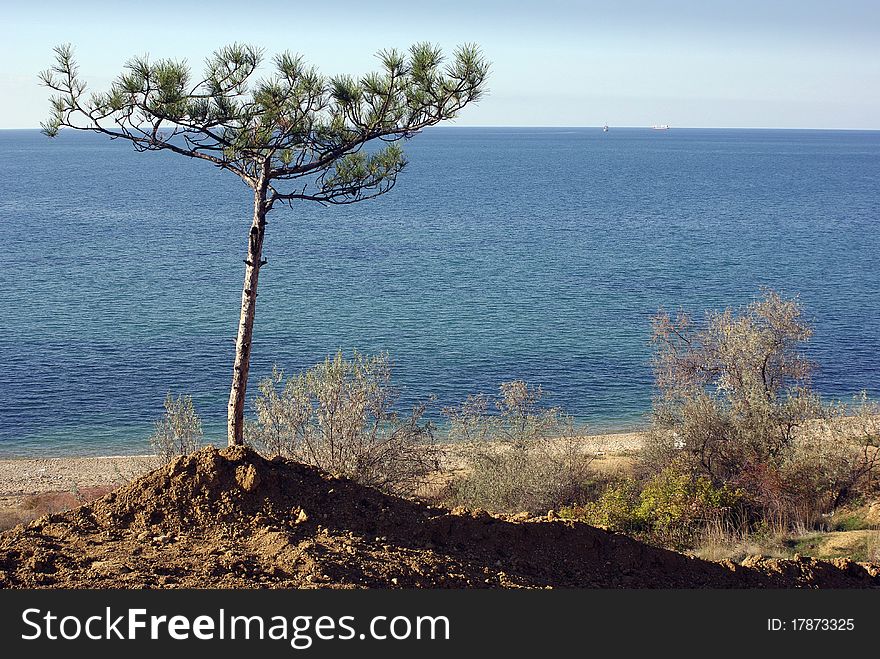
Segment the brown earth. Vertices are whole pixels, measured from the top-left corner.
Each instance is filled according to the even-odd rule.
[[[848,561],[752,559],[741,564],[708,562],[646,545],[625,537],[572,521],[494,517],[484,512],[452,511],[387,495],[304,465],[278,458],[268,461],[249,449],[237,447],[220,451],[211,446],[149,473],[94,502],[63,513],[52,514],[0,534],[0,587],[26,588],[255,587],[307,588],[311,587],[454,588],[481,587],[785,587],[880,587],[880,566]]]

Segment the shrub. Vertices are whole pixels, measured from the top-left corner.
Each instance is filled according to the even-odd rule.
[[[413,494],[424,483],[429,474],[439,469],[441,453],[434,443],[432,424],[421,422],[427,406],[418,404],[409,414],[401,414],[393,409],[399,395],[391,385],[391,364],[387,354],[368,356],[355,351],[351,360],[346,359],[341,351],[314,367],[286,380],[279,369],[259,383],[259,394],[254,404],[256,417],[246,428],[247,440],[270,456],[283,455],[319,467],[329,472],[345,475],[361,483],[399,494]]]
[[[178,456],[186,455],[197,450],[201,445],[203,437],[201,419],[196,413],[191,396],[182,395],[175,398],[168,392],[164,404],[165,412],[161,419],[156,421],[154,433],[149,439],[150,446],[161,462],[166,463]]]
[[[445,408],[443,412],[450,422],[449,439],[461,444],[461,451],[466,467],[466,473],[451,484],[448,494],[451,503],[489,509],[498,512],[541,512],[567,504],[579,503],[590,484],[588,466],[591,459],[580,450],[573,421],[559,407],[547,407],[542,404],[544,393],[540,387],[534,387],[521,380],[501,383],[496,397],[483,394],[468,397],[461,405]]]
[[[19,524],[27,524],[42,516],[62,512],[93,501],[116,489],[114,485],[98,486],[80,488],[74,484],[69,491],[49,491],[24,496],[17,505],[9,503],[0,506],[0,531],[5,531]]]
[[[661,443],[664,437],[667,460],[682,448],[706,474],[715,479],[735,478],[748,463],[776,463],[792,442],[798,428],[821,413],[819,398],[808,387],[813,366],[798,350],[812,333],[798,300],[785,300],[773,291],[765,291],[763,297],[737,312],[728,309],[720,313],[710,313],[703,328],[697,329],[689,315],[681,314],[674,320],[662,311],[654,318],[653,329],[655,382],[659,393],[654,406],[655,428],[661,431],[656,437]]]
[[[843,502],[854,490],[873,479],[877,472],[877,409],[865,397],[856,406],[824,405],[810,385],[814,366],[801,351],[813,332],[797,299],[786,299],[767,289],[760,298],[742,309],[709,314],[701,328],[688,315],[680,314],[674,319],[661,311],[654,319],[653,328],[655,382],[657,387],[651,442],[643,455],[647,471],[657,473],[678,460],[704,476],[716,487],[729,487],[742,493],[754,514],[755,522],[770,520],[775,524],[813,524],[819,516]]]
[[[567,517],[576,518],[610,530],[638,535],[659,544],[681,547],[690,544],[708,524],[732,518],[741,503],[741,494],[726,486],[716,487],[707,476],[695,473],[685,463],[677,462],[669,465],[643,485],[633,478],[627,478],[612,484],[604,490],[598,499],[583,506],[565,511]]]
[[[816,501],[815,510],[809,521],[814,522],[822,513],[835,510],[862,489],[871,489],[880,470],[880,407],[863,394],[850,405],[839,403],[827,407],[823,416],[815,421],[808,431],[797,436],[781,467],[782,478],[790,486],[792,497],[802,501],[806,499]]]
[[[644,530],[644,525],[637,513],[641,488],[636,480],[631,478],[624,478],[607,486],[596,500],[589,502],[582,506],[568,507],[559,512],[565,518],[578,519],[590,524],[614,531],[638,534]]]
[[[706,525],[730,517],[741,502],[742,494],[725,485],[717,486],[706,475],[694,473],[685,467],[674,464],[665,469],[645,485],[639,496],[639,504],[635,515],[650,531],[653,536],[665,544],[680,546],[688,544]]]

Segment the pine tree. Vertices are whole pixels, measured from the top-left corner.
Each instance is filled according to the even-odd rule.
[[[273,74],[254,80],[264,54],[256,47],[236,44],[219,49],[208,59],[204,75],[197,79],[185,61],[139,57],[130,60],[107,92],[88,93],[69,44],[55,48],[56,64],[39,75],[43,84],[55,92],[51,99],[51,115],[42,130],[52,138],[63,128],[91,131],[130,142],[138,152],[164,150],[207,162],[238,175],[253,191],[254,211],[248,234],[240,317],[228,409],[228,444],[243,443],[243,425],[259,273],[265,262],[263,251],[267,215],[276,206],[302,200],[330,204],[351,204],[389,192],[406,163],[400,144],[422,129],[455,117],[464,106],[481,98],[489,68],[476,45],[459,46],[448,63],[438,47],[425,43],[412,46],[406,54],[393,49],[380,52],[381,71],[356,79],[350,76],[323,77],[300,57],[285,52],[275,57]],[[380,148],[364,148],[370,142]]]

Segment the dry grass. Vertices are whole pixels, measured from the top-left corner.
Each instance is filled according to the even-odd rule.
[[[638,458],[636,454],[627,453],[606,454],[602,453],[596,455],[591,464],[591,468],[595,471],[605,476],[614,477],[622,477],[633,473]]]
[[[726,525],[718,523],[710,525],[703,532],[692,553],[700,559],[715,561],[731,560],[735,562],[742,562],[747,556],[762,556],[774,558],[789,558],[792,552],[787,551],[784,542],[785,534],[781,532],[772,533],[759,536],[736,530]]]
[[[762,556],[774,558],[791,558],[797,555],[823,559],[844,558],[864,562],[880,563],[880,528],[862,528],[855,530],[818,531],[805,526],[792,530],[780,525],[760,534],[751,534],[734,529],[729,525],[715,524],[707,527],[692,553],[699,558],[713,561],[730,560],[740,562],[748,556]]]

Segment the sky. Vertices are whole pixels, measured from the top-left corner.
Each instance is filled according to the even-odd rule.
[[[541,1],[449,0],[439,3],[367,0],[228,2],[153,1],[148,3],[51,2],[19,2],[0,11],[0,128],[35,128],[48,114],[48,91],[37,84],[37,73],[52,63],[52,47],[68,41],[75,47],[81,72],[92,90],[104,90],[132,55],[187,59],[197,71],[215,48],[238,40],[263,47],[268,55],[285,50],[300,53],[327,74],[361,74],[377,67],[374,55],[380,49],[431,40],[450,52],[459,43],[476,42],[492,65],[488,97],[462,113],[456,126],[645,126],[880,129],[880,2],[876,0],[773,0],[701,1],[669,0]]]

